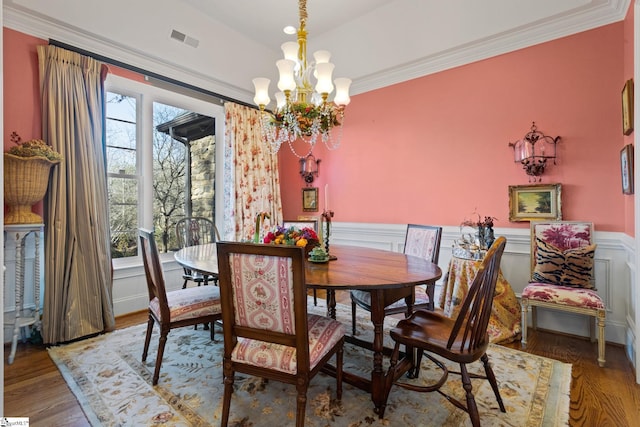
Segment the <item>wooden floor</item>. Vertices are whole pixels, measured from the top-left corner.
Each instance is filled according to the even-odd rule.
[[[528,337],[529,342],[526,352],[552,358],[573,364],[572,375],[570,417],[570,426],[622,427],[627,426],[640,426],[640,385],[636,384],[634,372],[621,346],[606,345],[606,367],[601,368],[596,364],[597,350],[596,344],[583,339],[539,331],[530,331]],[[5,416],[16,417],[29,417],[31,426],[87,426],[88,422],[75,398],[56,367],[49,357],[45,347],[41,345],[19,344],[15,362],[10,366],[5,363],[4,402]],[[140,312],[117,318],[116,323],[118,329],[146,322],[146,312]],[[347,303],[347,293],[339,293],[337,301]],[[520,343],[511,343],[508,347],[520,349]],[[5,347],[5,361],[10,348]]]

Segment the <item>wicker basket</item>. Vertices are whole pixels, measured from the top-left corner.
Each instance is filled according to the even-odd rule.
[[[47,191],[50,168],[60,161],[49,161],[44,157],[21,157],[10,154],[4,152],[4,197],[5,203],[8,207],[8,211],[5,215],[4,224],[24,224],[43,223],[41,216],[31,211],[31,206],[43,199]]]

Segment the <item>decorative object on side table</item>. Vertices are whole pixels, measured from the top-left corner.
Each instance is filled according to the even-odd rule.
[[[5,224],[38,224],[43,222],[42,217],[31,211],[31,206],[43,199],[47,191],[50,169],[62,160],[62,156],[41,140],[31,140],[23,142],[17,132],[12,132],[11,141],[17,145],[10,148],[8,152],[4,152],[4,197],[9,209],[4,218]]]
[[[485,216],[483,220],[479,214],[474,213],[477,217],[477,221],[466,219],[460,224],[461,236],[459,240],[454,241],[453,249],[452,251],[453,255],[459,258],[472,259],[482,259],[486,253],[487,249],[492,245],[495,239],[493,228],[494,222],[497,218],[490,216]],[[462,233],[464,227],[473,227],[474,233]]]
[[[308,257],[312,249],[320,245],[320,242],[316,232],[311,228],[307,227],[300,229],[293,226],[286,228],[278,225],[274,230],[268,233],[264,238],[263,243],[268,244],[293,245],[305,248],[305,256]]]

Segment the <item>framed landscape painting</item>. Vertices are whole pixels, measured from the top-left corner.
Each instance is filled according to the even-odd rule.
[[[539,184],[537,185],[509,186],[509,199],[510,209],[509,220],[513,222],[539,220],[562,220],[561,205],[561,184]]]

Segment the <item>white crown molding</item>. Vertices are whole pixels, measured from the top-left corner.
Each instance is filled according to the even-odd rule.
[[[580,9],[574,9],[569,13],[528,25],[514,31],[510,31],[463,45],[408,63],[354,80],[351,89],[352,94],[359,94],[485,59],[623,20],[629,8],[630,0],[593,0]],[[210,76],[134,49],[96,36],[85,31],[48,19],[18,5],[5,3],[3,7],[4,15],[3,26],[44,39],[53,39],[180,81],[251,104],[253,95],[252,91],[214,79]]]
[[[510,52],[620,21],[625,18],[631,0],[608,0],[595,5],[591,4],[580,10],[574,10],[570,15],[562,15],[555,19],[532,24],[515,31],[510,31],[464,45],[409,63],[360,78],[352,84],[351,90],[353,94],[363,93],[474,62]]]

